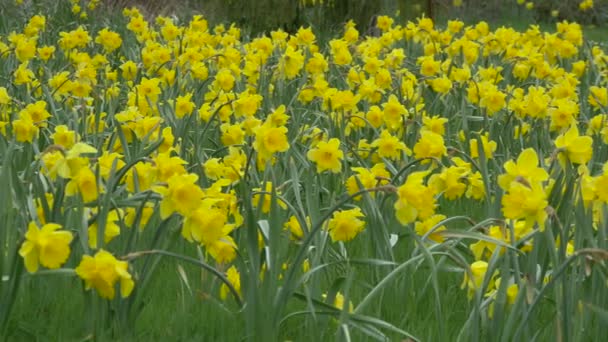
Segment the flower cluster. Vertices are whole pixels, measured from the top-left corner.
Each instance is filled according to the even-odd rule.
[[[205,18],[196,14],[188,23],[161,16],[150,22],[136,9],[124,10],[127,26],[91,27],[79,1],[72,1],[72,10],[83,22],[61,32],[47,30],[46,17],[36,14],[19,30],[0,38],[0,55],[9,85],[0,88],[0,131],[3,151],[19,148],[26,170],[14,178],[26,183],[31,206],[20,211],[20,222],[32,222],[19,230],[23,239],[18,252],[28,270],[73,268],[87,289],[94,288],[102,298],[113,299],[119,286],[122,298],[134,291],[141,268],[128,260],[142,250],[171,246],[174,237],[201,253],[201,259],[226,272],[227,283],[218,289],[222,299],[230,292],[245,293],[237,266],[252,264],[242,249],[285,247],[285,269],[291,252],[306,243],[332,242],[306,249],[306,253],[337,249],[359,252],[366,240],[390,241],[392,236],[415,240],[426,248],[463,246],[469,249],[455,259],[469,258],[463,284],[471,297],[479,290],[492,299],[500,289],[506,289],[507,303],[514,303],[521,282],[514,280],[518,271],[491,269],[491,261],[513,251],[529,256],[537,247],[536,236],[555,229],[559,211],[589,212],[593,229],[585,239],[601,235],[608,198],[608,163],[605,159],[608,140],[608,55],[598,46],[585,47],[580,25],[561,21],[553,34],[532,25],[522,33],[506,26],[492,30],[485,21],[469,27],[460,21],[450,21],[441,29],[428,17],[400,25],[387,16],[377,18],[378,37],[364,37],[350,21],[340,35],[321,46],[311,28],[303,27],[291,35],[279,29],[252,39],[243,38],[238,26],[210,26]],[[589,243],[564,230],[555,245],[571,251]],[[477,241],[456,240],[459,216],[480,224],[466,236]],[[260,258],[262,273],[274,264]],[[557,266],[547,260],[545,275]],[[385,248],[408,248],[398,241]],[[337,306],[346,306],[342,297],[335,296]],[[307,239],[312,234],[321,234],[325,239]],[[88,11],[94,11],[97,2],[90,1]]]

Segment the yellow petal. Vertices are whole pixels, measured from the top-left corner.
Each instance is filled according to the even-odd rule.
[[[81,155],[82,154],[86,154],[97,153],[97,149],[85,143],[79,142],[81,143],[76,143],[70,150],[67,155],[67,159],[75,158]]]
[[[128,297],[132,291],[134,287],[134,281],[130,278],[121,278],[121,296],[124,298]]]
[[[35,248],[25,247],[25,251],[29,249],[29,252],[24,255],[20,252],[24,259],[24,263],[26,268],[29,273],[34,273],[38,270],[39,266],[39,257],[38,250]],[[24,245],[24,247],[26,243],[31,243],[27,241]]]
[[[535,150],[531,148],[529,148],[522,151],[522,152],[518,158],[517,163],[520,168],[524,168],[528,170],[535,168],[538,164],[538,158],[537,154]]]

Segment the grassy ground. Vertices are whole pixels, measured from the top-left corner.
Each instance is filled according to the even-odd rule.
[[[519,31],[524,31],[532,25],[538,25],[542,31],[549,32],[555,32],[558,19],[549,17],[539,18],[535,18],[533,13],[520,6],[512,6],[506,5],[506,7],[499,11],[494,11],[490,13],[476,12],[472,15],[463,10],[450,10],[445,7],[438,7],[437,9],[435,20],[441,26],[446,25],[448,20],[459,19],[468,24],[474,24],[482,20],[488,22],[491,28],[497,28],[502,26],[511,27]],[[582,25],[585,38],[591,41],[602,42],[608,42],[608,25],[597,26],[588,24],[590,25]]]
[[[409,261],[417,250],[422,261],[414,264],[392,280],[389,286],[383,288],[365,312],[369,316],[380,317],[387,322],[425,340],[452,340],[462,331],[475,304],[466,297],[466,291],[461,288],[464,271],[446,258],[441,257],[425,259],[416,242],[418,235],[404,232],[396,221],[391,205],[386,205],[385,220],[374,221],[365,233],[367,238],[375,231],[386,229],[400,237],[393,251],[396,265]],[[220,284],[206,272],[197,267],[166,258],[157,258],[160,263],[149,284],[141,293],[134,292],[143,299],[134,310],[141,310],[131,332],[123,339],[145,341],[154,340],[239,341],[249,337],[243,335],[244,326],[251,321],[250,307],[240,308],[232,301],[222,302],[215,297]],[[98,309],[108,315],[118,315],[113,310],[101,310],[109,306],[90,292],[83,296],[81,281],[75,276],[41,275],[25,276],[5,333],[7,340],[66,341],[84,341],[96,338],[112,340],[114,336],[92,336],[90,331],[95,322],[85,322],[91,311]],[[366,296],[392,269],[369,262],[363,265],[350,262],[358,258],[377,257],[390,251],[379,250],[373,240],[366,238],[353,241],[347,244],[331,244],[318,263],[329,266],[315,279],[316,283],[299,291],[309,290],[318,299],[323,288],[335,293],[339,288],[356,303]],[[303,313],[285,318],[279,339],[297,341],[347,339],[341,323],[344,317],[318,315],[314,318],[309,311],[313,305],[307,301],[307,294],[298,292],[294,298],[289,300],[286,311]],[[440,202],[444,215],[451,216],[464,212],[470,217],[485,218],[489,209],[485,204],[458,203]],[[523,30],[535,22],[533,18],[514,14],[489,21],[492,27],[507,25]],[[337,194],[317,189],[316,197],[322,201],[308,201],[310,212],[317,215],[338,200]],[[180,240],[171,246],[171,252],[192,257],[200,257],[192,244]],[[608,31],[606,27],[584,27],[588,39],[605,41]],[[360,329],[348,332],[354,341],[370,339],[374,331]],[[525,336],[530,339],[552,340],[557,332],[547,329],[540,329],[535,336]],[[452,252],[471,255],[464,244],[454,243],[440,253]],[[542,320],[542,312],[553,312],[555,303],[548,301],[540,304],[539,315],[530,319]],[[49,26],[57,30],[74,24],[63,22],[58,18],[49,18]],[[429,110],[439,113],[452,107],[437,101],[429,105]],[[117,12],[96,23],[92,21],[92,26],[121,21]],[[304,187],[321,184],[320,180],[312,177],[301,182]],[[323,184],[338,184],[340,179],[324,175]],[[264,308],[272,303],[250,303],[258,306],[261,314],[270,315]],[[1,27],[4,36],[13,28],[7,19]],[[489,335],[501,329],[491,325],[501,323],[483,321],[489,327]],[[541,30],[554,31],[554,23],[540,23]],[[438,13],[438,25],[444,25],[447,19],[446,13]],[[448,227],[459,231],[464,230],[467,225],[456,223]],[[234,236],[240,244],[246,245],[246,234]],[[361,205],[372,213],[374,205],[364,201]],[[398,334],[389,331],[388,336],[392,341],[400,338]],[[120,236],[115,243],[121,246],[126,242],[126,237]],[[586,326],[598,330],[602,324],[595,322]],[[258,321],[270,320],[276,317],[254,317]],[[331,37],[335,32],[325,31],[319,34]],[[593,284],[601,283],[604,278],[596,277]],[[142,261],[137,260],[133,265],[140,269]],[[540,245],[544,242],[545,234],[538,237]],[[454,132],[460,127],[454,125],[449,128]],[[515,253],[506,255],[516,260]],[[509,264],[507,259],[502,265],[506,268]],[[77,260],[69,260],[73,267]],[[588,334],[598,336],[596,330]],[[63,9],[55,8],[56,14]],[[464,19],[473,24],[473,19]],[[329,39],[321,36],[320,41]],[[601,292],[597,298],[603,299]],[[145,239],[152,240],[148,234]]]

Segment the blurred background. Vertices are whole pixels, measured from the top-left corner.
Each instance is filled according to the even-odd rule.
[[[118,7],[137,6],[150,15],[174,15],[178,17],[201,13],[212,23],[235,23],[252,35],[279,28],[292,32],[301,26],[310,26],[323,31],[341,28],[348,19],[354,19],[360,31],[364,32],[370,28],[376,15],[388,14],[403,22],[423,16],[430,17],[439,23],[456,18],[472,23],[484,20],[496,25],[507,24],[526,27],[530,24],[551,25],[557,21],[567,20],[574,21],[591,27],[606,26],[608,22],[608,0],[539,0],[535,1],[515,0],[254,0],[186,0],[178,1],[156,0],[106,0],[108,4]]]

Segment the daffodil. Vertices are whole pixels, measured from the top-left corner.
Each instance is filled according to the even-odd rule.
[[[307,155],[308,159],[317,164],[317,172],[320,173],[326,170],[329,170],[334,173],[339,173],[342,168],[341,162],[344,157],[344,153],[340,148],[340,142],[337,138],[333,138],[326,142],[324,141],[319,142],[316,147],[308,151]]]
[[[35,222],[31,222],[25,235],[25,240],[19,249],[19,253],[24,259],[24,263],[26,268],[29,273],[35,273],[41,265],[50,269],[55,269],[61,267],[67,260],[70,254],[70,243],[74,237],[69,231],[61,230],[62,225],[54,223],[48,223],[39,228]]]
[[[439,233],[447,229],[444,225],[437,226],[439,223],[447,218],[445,215],[439,214],[435,214],[421,221],[417,221],[415,224],[415,230],[418,235],[421,236],[428,234],[428,238],[438,243],[444,242],[444,237]]]
[[[482,150],[486,159],[493,159],[493,154],[496,150],[498,144],[494,141],[489,139],[489,133],[484,133],[486,134],[480,135],[480,139],[482,147]],[[474,138],[469,141],[471,154],[469,155],[473,158],[479,158],[479,146],[478,139]]]
[[[475,291],[481,287],[482,285],[488,269],[488,263],[484,261],[475,261],[470,265],[469,269],[470,273],[465,271],[464,275],[464,279],[461,287],[464,288],[466,287],[468,290],[468,294],[469,298],[472,298]]]
[[[361,220],[364,216],[360,208],[353,208],[355,209],[337,211],[333,213],[332,217],[329,221],[327,227],[332,241],[350,241],[360,233],[365,228],[365,221]]]
[[[560,159],[563,163],[566,160],[576,164],[586,164],[591,159],[593,151],[593,139],[588,136],[580,136],[576,125],[572,125],[568,131],[556,138],[555,144],[560,153]]]
[[[304,235],[304,232],[301,225],[296,216],[292,215],[289,219],[284,225],[284,230],[289,232],[290,241],[291,240],[297,241],[302,239]],[[311,224],[310,217],[306,216],[306,222],[308,229]]]
[[[382,105],[383,109],[383,118],[388,127],[390,127],[393,129],[400,127],[403,121],[403,117],[408,113],[405,107],[400,103],[395,95],[391,94],[387,102]]]
[[[378,138],[372,142],[371,147],[377,148],[377,152],[380,157],[389,159],[398,160],[402,158],[402,154],[404,151],[406,155],[411,155],[411,150],[398,138],[392,135],[387,131],[383,130]]]
[[[211,244],[205,247],[207,251],[217,263],[223,264],[231,262],[235,259],[237,250],[237,246],[233,238],[226,234],[230,233],[225,231],[225,235]]]
[[[191,114],[195,106],[195,105],[191,100],[192,96],[192,92],[187,94],[180,96],[179,95],[175,101],[175,116],[180,119],[187,115]]]
[[[206,246],[211,245],[224,236],[224,229],[227,219],[227,213],[213,205],[216,200],[210,199],[205,199],[202,203],[200,207],[193,211],[184,221],[182,231],[182,236],[189,241],[195,241]]]
[[[114,209],[108,212],[106,219],[103,237],[104,245],[108,243],[120,234],[120,228],[119,224],[121,217],[123,214],[121,209]],[[94,249],[98,248],[98,230],[99,224],[98,219],[93,222],[88,228],[89,246],[90,248]]]
[[[122,43],[122,37],[117,33],[112,31],[107,28],[103,28],[103,29],[99,31],[96,37],[95,42],[103,46],[104,50],[107,52],[112,52],[120,47]]]
[[[73,196],[77,194],[80,194],[83,201],[87,203],[94,201],[97,199],[100,192],[100,186],[95,175],[92,170],[88,167],[84,167],[79,169],[78,173],[74,175],[68,183],[65,192],[67,196]]]
[[[394,208],[396,212],[396,216],[400,223],[404,225],[414,222],[417,218],[423,220],[431,216],[435,213],[436,203],[435,194],[432,188],[423,184],[424,178],[429,174],[427,170],[422,172],[414,172],[408,176],[406,182],[397,189],[398,199],[394,204]]]
[[[187,217],[202,204],[203,192],[196,182],[198,179],[198,175],[190,173],[191,174],[177,174],[170,177],[167,181],[167,186],[154,186],[153,190],[163,196],[160,207],[161,218],[164,219],[176,212],[183,216]]]
[[[84,255],[79,265],[75,270],[77,275],[84,280],[86,290],[94,288],[102,298],[111,299],[115,298],[115,284],[119,282],[121,297],[128,297],[131,293],[135,285],[134,281],[128,271],[128,263],[125,261],[119,261],[109,252],[101,249],[94,256]]]
[[[370,169],[359,167],[352,167],[351,170],[357,173],[349,177],[346,181],[347,192],[352,195],[361,190],[368,189],[387,184],[390,178],[390,174],[386,169],[383,163],[376,164]],[[369,196],[375,197],[375,192],[371,192]],[[358,196],[354,198],[359,201],[362,196]]]
[[[539,162],[538,156],[535,150],[531,148],[528,148],[521,152],[516,161],[510,160],[505,163],[504,166],[506,173],[498,177],[498,185],[504,190],[508,190],[512,182],[517,179],[522,179],[531,184],[547,181],[549,176],[546,170],[538,166]]]
[[[51,136],[55,144],[61,145],[64,149],[69,149],[75,144],[76,138],[76,132],[69,130],[66,125],[59,125],[55,127],[54,134]]]
[[[134,167],[127,172],[125,181],[127,190],[133,193],[137,191],[143,191],[151,189],[153,185],[157,178],[157,169],[152,163],[146,162],[139,162],[134,165]]]
[[[15,136],[16,141],[21,142],[28,142],[32,143],[34,139],[39,135],[39,129],[34,123],[31,119],[17,119],[12,122],[13,129],[13,133]]]
[[[271,208],[272,200],[272,195],[273,189],[277,195],[281,195],[280,191],[276,189],[275,190],[272,182],[266,181],[264,189],[260,188],[255,188],[251,191],[258,192],[264,192],[266,193],[254,194],[253,197],[253,206],[257,208],[261,207],[262,213],[269,213]],[[287,205],[281,199],[277,198],[276,200],[278,204],[281,208],[286,209]]]
[[[253,146],[254,148],[262,158],[266,160],[271,158],[276,152],[284,152],[288,150],[290,146],[287,137],[288,128],[284,126],[277,127],[267,123],[255,129],[255,138]]]
[[[452,166],[443,169],[441,173],[432,175],[429,181],[429,185],[434,188],[434,191],[438,193],[442,192],[446,199],[451,200],[456,199],[464,195],[468,185],[465,182],[466,178],[471,171],[470,166],[466,163],[462,162],[461,165]]]
[[[235,266],[231,266],[226,272],[226,277],[235,290],[240,294],[241,290],[240,274],[236,268]],[[220,288],[220,298],[224,300],[227,298],[229,291],[228,287],[226,284],[222,284]]]
[[[546,210],[548,205],[547,196],[545,191],[539,183],[525,184],[514,180],[511,184],[507,193],[502,198],[502,211],[506,218],[517,220],[521,219],[525,220],[528,227],[532,227],[536,222],[540,229],[544,229],[544,224],[548,215]]]
[[[440,158],[447,154],[447,149],[445,146],[443,137],[440,135],[431,131],[426,131],[421,131],[421,136],[417,143],[414,146],[413,150],[415,158],[419,159],[424,158]]]

